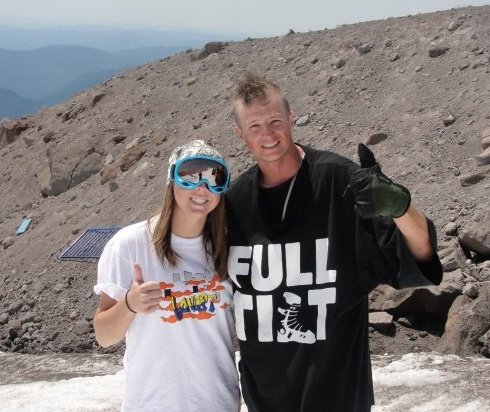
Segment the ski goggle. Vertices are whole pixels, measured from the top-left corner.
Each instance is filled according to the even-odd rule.
[[[228,189],[230,184],[230,172],[225,162],[221,159],[213,157],[201,155],[185,157],[177,161],[172,167],[171,175],[175,184],[184,189],[192,190],[205,183],[207,187],[212,193],[219,194],[225,193]]]

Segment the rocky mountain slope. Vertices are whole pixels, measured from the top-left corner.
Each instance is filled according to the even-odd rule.
[[[25,352],[90,351],[96,348],[91,320],[98,301],[91,290],[96,279],[96,263],[58,260],[61,252],[87,227],[124,225],[150,217],[160,205],[168,155],[175,145],[196,138],[204,138],[218,145],[231,163],[235,177],[253,163],[242,142],[234,136],[231,104],[234,82],[246,69],[258,69],[283,87],[298,118],[294,132],[297,142],[335,151],[355,160],[357,142],[368,142],[387,175],[410,188],[414,203],[436,223],[445,273],[443,286],[397,292],[383,286],[372,293],[372,350],[376,353],[433,350],[489,356],[490,318],[490,5],[348,25],[331,30],[287,34],[277,38],[251,39],[241,42],[207,44],[203,50],[190,50],[126,72],[59,105],[47,108],[33,116],[3,123],[0,136],[0,350]],[[16,235],[17,226],[28,216],[33,222],[24,234]]]

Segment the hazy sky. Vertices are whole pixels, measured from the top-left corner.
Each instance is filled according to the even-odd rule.
[[[301,32],[331,28],[337,25],[448,9],[460,6],[490,4],[490,0],[247,0],[243,1],[231,0],[48,0],[0,0],[0,24],[18,25],[27,23],[77,25],[82,24],[124,26],[131,25],[154,26],[163,28],[208,29],[223,31],[233,31],[251,34],[283,35],[290,29]]]

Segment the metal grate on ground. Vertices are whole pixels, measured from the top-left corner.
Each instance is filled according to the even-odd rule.
[[[100,257],[106,244],[123,226],[111,226],[109,227],[98,227],[88,228],[74,241],[69,245],[59,257],[62,260],[95,260]]]

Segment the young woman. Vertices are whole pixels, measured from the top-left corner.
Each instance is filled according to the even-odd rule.
[[[148,220],[122,228],[107,244],[98,263],[98,280],[94,290],[100,297],[100,303],[94,317],[96,339],[103,348],[118,343],[125,337],[126,347],[124,365],[126,381],[122,412],[188,411],[196,409],[201,411],[228,412],[239,410],[239,391],[232,339],[234,332],[231,283],[226,279],[227,249],[225,238],[224,193],[229,189],[230,171],[219,152],[202,140],[196,140],[174,150],[169,160],[167,184],[160,214]]]

